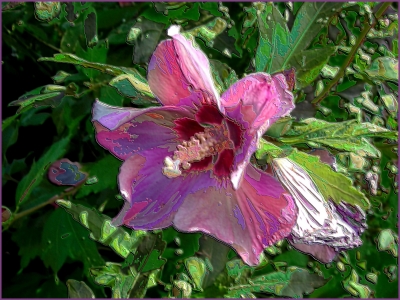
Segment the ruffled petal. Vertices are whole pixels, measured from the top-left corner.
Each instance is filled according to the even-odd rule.
[[[271,76],[265,73],[256,73],[245,77],[234,84],[221,96],[221,103],[225,110],[225,114],[232,119],[240,123],[244,131],[242,147],[237,151],[231,179],[235,189],[239,186],[244,172],[252,154],[257,148],[258,141],[267,128],[279,118],[288,114],[294,107],[292,94],[287,86],[285,76],[282,74]]]
[[[194,107],[194,104],[198,106],[203,102],[207,102],[219,104],[219,96],[215,88],[211,74],[209,61],[205,55],[200,49],[196,49],[193,44],[179,33],[179,26],[171,26],[168,33],[173,39],[163,41],[158,45],[150,61],[148,69],[148,81],[150,88],[163,105],[180,106],[184,105]]]
[[[96,132],[96,138],[98,143],[120,159],[124,160],[139,151],[144,151],[162,145],[169,145],[174,148],[178,139],[175,129],[175,120],[179,118],[184,118],[193,117],[193,115],[183,108],[173,107],[155,107],[146,109],[124,108],[109,106],[96,100],[93,110],[93,119]]]
[[[186,232],[201,231],[215,237],[233,247],[247,264],[256,266],[259,262],[259,257],[264,248],[287,236],[290,232],[296,220],[296,210],[292,199],[283,189],[277,180],[249,165],[242,184],[236,192],[229,183],[227,189],[215,187],[210,187],[205,190],[201,190],[196,193],[188,195],[176,214],[173,221],[175,227],[179,230]]]
[[[357,231],[348,224],[337,211],[333,203],[325,201],[310,177],[305,171],[296,164],[286,158],[274,159],[272,164],[274,171],[281,182],[291,194],[294,199],[299,212],[296,224],[293,228],[292,233],[292,238],[294,243],[307,244],[320,244],[332,247],[336,250],[353,248],[361,245],[362,242]]]
[[[125,205],[121,212],[113,221],[114,225],[120,225],[124,224],[129,227],[136,229],[142,229],[147,230],[164,228],[170,226],[174,215],[186,197],[190,194],[217,184],[215,180],[211,178],[210,171],[206,172],[200,172],[196,174],[188,174],[172,179],[165,176],[162,172],[164,158],[168,156],[172,156],[174,152],[166,148],[157,147],[151,150],[132,155],[123,164],[120,169],[120,173],[118,179],[120,191],[126,201]]]
[[[240,121],[247,130],[254,132],[261,130],[263,132],[274,122],[281,117],[287,115],[294,107],[292,94],[288,88],[284,74],[278,74],[271,77],[268,73],[254,73],[238,81],[229,88],[221,97],[221,103],[226,110],[226,115],[237,121]]]

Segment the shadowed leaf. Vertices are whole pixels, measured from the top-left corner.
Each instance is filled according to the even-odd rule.
[[[30,169],[29,173],[20,181],[17,187],[16,194],[16,204],[19,205],[26,201],[29,197],[34,187],[38,186],[43,179],[46,172],[51,163],[56,160],[63,156],[66,152],[70,141],[70,135],[60,140],[52,145],[37,162],[34,162]]]
[[[70,217],[70,215],[63,210],[57,208],[49,217],[45,224],[42,235],[42,250],[41,257],[46,266],[50,266],[54,272],[58,273],[68,257],[82,262],[84,266],[85,273],[88,274],[89,268],[97,265],[101,265],[104,263],[102,258],[99,254],[95,242],[89,239],[87,230]]]
[[[132,231],[130,235],[127,231],[120,227],[116,227],[111,224],[111,218],[94,210],[94,209],[83,206],[79,204],[74,204],[69,201],[57,200],[56,203],[61,206],[77,221],[89,230],[91,239],[92,239],[112,248],[116,253],[125,258],[128,257],[129,253],[134,253],[142,238],[146,233],[142,231]]]
[[[281,296],[295,298],[302,298],[304,294],[309,294],[314,291],[314,289],[322,286],[330,280],[315,274],[309,273],[308,270],[295,267],[288,267],[286,272],[280,272],[282,271],[267,274],[249,279],[249,284],[245,284],[231,287],[226,297],[230,297],[239,298],[247,295],[250,293],[262,293],[273,294],[277,296]]]

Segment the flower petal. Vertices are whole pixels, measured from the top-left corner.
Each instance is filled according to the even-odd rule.
[[[99,144],[107,149],[117,157],[124,160],[133,154],[139,151],[144,151],[162,145],[169,145],[174,148],[176,144],[177,135],[174,127],[176,126],[175,121],[178,118],[184,118],[193,117],[193,115],[183,108],[171,107],[156,107],[145,109],[123,108],[110,106],[100,102],[96,101],[94,105],[93,114],[93,119],[96,130],[96,138]]]
[[[240,123],[244,131],[242,147],[237,152],[231,178],[233,184],[236,189],[239,186],[244,172],[252,154],[257,148],[258,141],[267,128],[279,118],[288,114],[294,108],[293,97],[287,86],[285,76],[282,74],[271,76],[265,73],[256,73],[245,77],[234,84],[221,96],[221,103],[225,110],[225,114],[232,119]]]
[[[219,103],[219,96],[215,88],[211,74],[209,61],[205,55],[200,49],[196,49],[193,44],[179,33],[179,26],[172,26],[167,33],[174,39],[162,41],[157,47],[150,61],[148,69],[148,80],[150,88],[163,105],[168,105],[177,106],[186,105],[194,107],[193,104],[200,105],[201,101]]]
[[[153,229],[158,229],[170,226],[173,217],[187,195],[217,184],[215,180],[211,178],[210,171],[196,174],[189,174],[172,179],[165,176],[162,172],[164,158],[173,155],[173,151],[166,148],[159,147],[133,155],[126,160],[121,167],[118,179],[121,193],[127,202],[121,212],[114,220],[114,225],[120,225],[124,224],[131,228],[148,230]]]
[[[294,107],[292,94],[288,88],[284,74],[278,74],[271,77],[268,73],[254,73],[238,81],[229,88],[221,97],[221,103],[226,110],[226,115],[237,121],[240,120],[244,127],[252,132],[261,130],[263,132],[274,122],[281,117],[287,115]]]
[[[239,189],[235,191],[229,183],[227,189],[215,187],[210,187],[204,190],[200,190],[196,193],[188,195],[184,202],[177,212],[173,221],[175,228],[187,232],[201,231],[211,235],[233,247],[247,264],[256,266],[259,262],[259,256],[264,248],[287,236],[295,222],[296,210],[292,199],[283,189],[277,180],[249,165],[243,182]]]
[[[308,174],[296,164],[286,158],[274,159],[272,164],[274,171],[281,182],[291,194],[294,199],[299,212],[297,222],[292,231],[293,242],[304,244],[320,244],[330,246],[336,250],[353,248],[358,246],[362,243],[357,232],[347,223],[337,211],[334,205],[330,202],[325,201]]]
[[[315,259],[325,264],[330,262],[336,257],[337,253],[334,249],[334,248],[327,245],[317,244],[313,244],[311,245],[307,244],[295,243],[291,240],[290,236],[288,239],[292,246],[296,248],[298,250],[304,253],[312,255]]]

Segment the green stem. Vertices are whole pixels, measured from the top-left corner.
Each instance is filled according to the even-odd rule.
[[[62,193],[58,195],[56,195],[52,197],[46,201],[36,206],[29,209],[23,211],[14,215],[13,218],[9,224],[7,224],[7,228],[5,228],[5,230],[9,228],[13,222],[14,223],[17,220],[30,214],[49,204],[53,204],[56,200],[64,198],[71,195],[75,194],[79,189],[85,182],[86,181],[82,181],[81,183],[76,186],[72,188],[68,188]]]
[[[371,29],[375,26],[377,21],[391,4],[393,2],[384,2],[376,13],[374,22],[370,25],[367,20],[364,23],[364,28],[361,33],[351,51],[348,55],[345,61],[337,74],[329,83],[320,94],[319,96],[314,99],[311,103],[313,103],[315,107],[321,102],[333,87],[337,84],[340,79],[344,77],[346,68],[350,65],[353,60],[356,53],[359,48],[364,41],[366,36]]]

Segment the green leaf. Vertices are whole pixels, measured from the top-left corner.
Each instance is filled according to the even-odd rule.
[[[158,103],[154,98],[154,96],[151,91],[146,81],[140,76],[133,74],[122,74],[112,79],[109,84],[115,88],[123,95],[129,97],[135,97],[144,98],[144,96],[148,96],[145,99],[149,101],[148,98],[150,98],[153,103]]]
[[[380,57],[376,58],[365,72],[371,79],[385,80],[389,80],[393,81],[398,82],[398,60],[390,57]]]
[[[97,16],[96,12],[92,6],[88,10],[84,11],[85,16],[84,21],[84,31],[86,39],[86,43],[89,48],[91,48],[97,44],[98,43],[97,26]]]
[[[310,118],[295,126],[283,137],[278,140],[287,144],[297,144],[306,143],[314,147],[318,145],[322,145],[342,151],[353,152],[361,156],[380,157],[380,153],[373,145],[368,142],[367,137],[379,137],[397,140],[398,133],[370,123],[360,123],[356,120],[352,120],[335,123],[331,123],[313,118]]]
[[[310,176],[323,196],[325,200],[331,199],[337,203],[343,201],[355,205],[359,205],[362,209],[367,209],[370,205],[368,200],[363,193],[353,187],[352,182],[348,177],[340,173],[336,172],[328,165],[320,161],[319,157],[300,152],[293,148],[291,152],[287,157],[306,171]],[[266,154],[268,154],[275,158],[280,157],[285,154],[284,150],[271,143],[265,142],[267,141],[261,139],[259,149],[256,153],[256,157],[260,159]]]
[[[328,47],[306,50],[299,51],[298,53],[294,54],[290,61],[290,67],[295,67],[296,74],[297,88],[301,88],[306,86],[312,83],[320,73],[320,72],[334,53],[337,51],[337,47]],[[288,70],[288,67],[284,68]]]
[[[274,73],[274,71],[284,67],[283,64],[285,56],[289,49],[290,35],[286,22],[273,2],[269,2],[261,12],[257,16],[258,24],[260,32],[259,46],[258,46],[255,59],[256,63],[256,71],[259,72],[261,71],[269,73]]]
[[[165,25],[142,17],[142,20],[137,22],[131,29],[128,34],[127,39],[127,43],[135,45],[133,55],[133,62],[136,64],[141,64],[148,63],[152,54],[156,48],[163,33]]]
[[[377,239],[378,249],[380,251],[387,251],[391,253],[394,257],[398,257],[398,237],[396,233],[389,229],[385,229],[385,230],[380,231],[379,235]]]
[[[317,51],[304,52],[310,45],[312,41],[321,29],[326,26],[327,22],[323,22],[331,16],[333,11],[340,8],[343,4],[336,2],[310,2],[302,5],[296,16],[291,32],[289,33],[286,23],[282,16],[273,3],[267,4],[264,11],[259,15],[258,20],[260,32],[260,42],[256,54],[256,70],[266,72],[271,74],[288,69],[294,66],[301,66],[303,57],[311,56]],[[317,50],[319,55],[312,64],[311,69],[302,71],[313,73],[308,77],[305,73],[300,74],[304,85],[313,77],[316,70],[321,68],[326,60],[329,52],[334,49],[324,51],[322,50]]]
[[[348,291],[351,295],[355,297],[366,298],[370,298],[371,292],[370,288],[366,285],[360,284],[359,281],[359,277],[355,270],[353,269],[350,274],[346,279],[342,281],[344,289]]]
[[[363,193],[353,187],[353,182],[346,176],[340,173],[334,172],[330,166],[320,161],[319,157],[306,154],[295,150],[287,157],[304,169],[311,177],[326,201],[330,199],[339,204],[342,201],[355,205],[359,205],[362,209],[367,209],[370,205],[368,200]]]
[[[88,163],[81,169],[90,175],[88,177],[96,177],[98,182],[97,184],[87,185],[82,186],[79,190],[76,196],[77,199],[83,198],[92,193],[98,193],[108,188],[117,190],[117,177],[119,172],[119,168],[121,163],[118,159],[113,156],[109,154],[102,159],[94,163]]]
[[[68,279],[66,283],[68,290],[68,297],[71,298],[95,298],[95,296],[92,290],[87,286],[85,282],[71,279]]]
[[[111,75],[116,76],[124,74],[130,74],[135,75],[136,78],[140,78],[143,83],[147,81],[141,76],[137,70],[129,68],[124,67],[120,67],[109,65],[103,63],[99,63],[88,61],[77,56],[72,54],[66,53],[56,54],[55,53],[54,57],[42,57],[37,60],[40,61],[49,61],[63,63],[68,63],[82,66],[86,68],[91,68]]]
[[[103,64],[106,62],[107,58],[108,49],[105,44],[102,43],[92,47],[88,47],[85,51],[80,47],[77,48],[76,53],[79,57],[81,57],[86,61],[90,62],[94,64]],[[99,74],[101,70],[91,67],[88,68],[83,65],[79,65],[81,66],[77,66],[78,71],[81,67],[84,67],[83,72],[90,80],[91,82],[95,81],[95,79]]]
[[[132,231],[130,234],[121,227],[116,227],[111,224],[111,218],[94,210],[94,209],[83,206],[79,204],[74,204],[69,201],[59,200],[56,203],[61,206],[77,221],[89,230],[91,239],[101,243],[106,246],[108,246],[121,256],[127,258],[130,253],[134,253],[142,238],[146,233],[139,230]]]
[[[239,80],[234,70],[224,63],[220,62],[219,60],[215,60],[211,59],[210,64],[215,86],[220,95],[221,94],[226,91],[229,87]]]
[[[71,218],[70,215],[63,210],[57,208],[50,216],[45,224],[42,235],[42,250],[41,257],[46,266],[50,266],[56,274],[60,270],[68,256],[69,258],[83,262],[85,273],[89,275],[89,268],[94,266],[103,264],[104,262],[97,249],[96,243],[89,239],[87,230]]]
[[[68,136],[53,144],[41,158],[36,162],[34,162],[29,172],[19,183],[17,187],[16,194],[16,203],[17,207],[26,201],[29,197],[34,187],[38,186],[43,179],[45,174],[47,174],[47,170],[51,163],[64,156],[67,150],[71,138],[72,137]]]
[[[166,260],[160,257],[164,251],[166,244],[162,239],[162,233],[160,232],[154,234],[145,236],[143,240],[138,247],[136,252],[134,254],[133,261],[133,265],[137,271],[137,272],[142,273],[148,272],[160,268],[165,264]]]
[[[269,127],[265,134],[271,137],[277,138],[282,136],[291,128],[294,118],[288,117],[284,117],[279,119]]]
[[[250,277],[253,273],[255,269],[255,268],[251,267],[244,263],[242,259],[236,259],[230,261],[226,263],[226,268],[229,276],[233,278],[234,278],[235,282],[239,282],[240,278],[246,278]]]
[[[52,85],[49,85],[42,87],[39,94],[37,94],[37,89],[20,97],[18,100],[13,101],[8,104],[8,106],[19,106],[18,111],[17,109],[17,114],[22,112],[29,108],[33,107],[44,106],[50,106],[53,108],[59,105],[62,100],[66,94],[66,88],[62,86]]]
[[[136,272],[133,267],[124,268],[119,264],[108,262],[102,267],[92,268],[90,271],[94,279],[97,284],[110,287],[112,290],[112,298],[143,298],[147,289],[147,285],[149,278],[148,276],[145,276]]]
[[[228,294],[226,297],[239,298],[250,293],[264,293],[273,294],[277,296],[296,298],[302,298],[304,294],[309,294],[314,291],[314,289],[322,286],[328,282],[328,280],[316,274],[312,274],[308,270],[296,267],[289,267],[286,272],[275,272],[249,279],[249,284],[246,284],[230,287]]]
[[[17,114],[8,118],[2,122],[2,148],[3,154],[4,156],[8,148],[16,143],[18,139],[20,122],[17,118]]]
[[[206,265],[203,259],[196,257],[190,257],[185,260],[185,265],[188,272],[190,276],[194,283],[195,287],[198,291],[202,291],[203,280],[204,280],[207,271],[206,266]]]
[[[21,258],[20,266],[22,270],[26,268],[31,260],[32,260],[36,257],[41,255],[42,251],[41,238],[43,226],[42,223],[46,220],[47,214],[44,214],[33,220],[29,219],[23,220],[23,226],[19,228],[14,232],[12,236],[12,240],[19,246],[18,254]],[[29,228],[29,230],[26,229]]]

